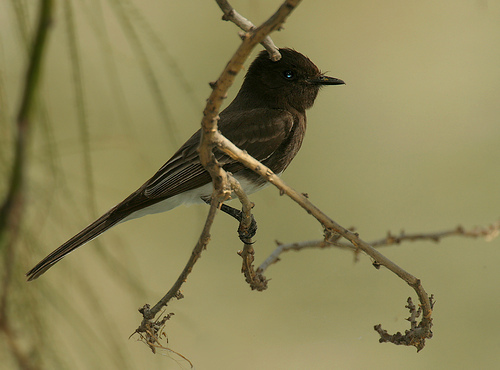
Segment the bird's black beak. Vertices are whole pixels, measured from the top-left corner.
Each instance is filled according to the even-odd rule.
[[[342,80],[335,78],[327,76],[321,75],[321,76],[308,79],[309,83],[319,85],[339,85],[344,84],[346,83]]]

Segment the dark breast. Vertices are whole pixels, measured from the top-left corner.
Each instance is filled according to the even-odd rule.
[[[288,166],[294,158],[300,149],[305,135],[306,127],[306,118],[305,114],[295,114],[295,112],[291,112],[294,117],[294,124],[292,129],[287,137],[277,149],[273,153],[270,157],[269,157],[261,162],[276,174],[281,174]],[[267,181],[250,169],[246,169],[241,172],[244,172],[244,177],[252,180],[258,183],[263,184]]]
[[[305,114],[299,115],[294,115],[294,125],[287,138],[269,158],[263,161],[263,163],[276,173],[280,173],[285,170],[296,155],[301,147],[306,129],[306,123]]]

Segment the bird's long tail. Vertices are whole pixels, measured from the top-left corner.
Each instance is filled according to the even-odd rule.
[[[51,267],[71,252],[81,246],[95,238],[118,223],[126,217],[116,217],[116,213],[114,217],[110,217],[113,213],[113,209],[112,209],[74,236],[51,253],[41,261],[32,269],[26,274],[28,281],[36,279]]]

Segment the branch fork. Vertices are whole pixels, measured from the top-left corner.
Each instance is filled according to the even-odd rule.
[[[228,63],[217,81],[211,84],[213,89],[206,106],[202,123],[202,135],[199,148],[200,160],[212,177],[214,189],[209,212],[204,228],[190,259],[177,281],[164,298],[145,314],[139,332],[145,321],[151,320],[179,291],[180,287],[192,269],[194,264],[207,244],[210,236],[209,232],[218,207],[233,191],[238,197],[242,205],[241,229],[248,228],[251,217],[251,203],[237,181],[220,166],[212,152],[215,148],[225,153],[260,175],[279,189],[281,195],[285,194],[297,203],[320,222],[326,231],[323,246],[330,240],[335,245],[340,237],[345,238],[356,251],[361,251],[370,256],[377,267],[384,266],[405,281],[415,290],[420,302],[419,308],[412,317],[411,340],[400,340],[398,344],[414,345],[420,351],[425,344],[425,338],[432,338],[432,302],[418,279],[398,266],[360,238],[358,234],[343,227],[334,221],[308,200],[307,196],[296,191],[287,185],[267,167],[253,158],[246,152],[239,149],[219,132],[217,128],[219,110],[223,100],[236,75],[241,69],[250,52],[261,41],[274,59],[280,54],[268,36],[269,33],[280,28],[287,17],[298,4],[300,0],[288,0],[283,3],[276,13],[260,26],[256,27],[232,9],[227,1],[216,0],[224,13],[223,19],[232,21],[244,30],[245,35],[239,47]],[[265,268],[253,269],[254,251],[250,237],[244,243],[244,248],[239,254],[243,260],[242,272],[252,289],[263,290],[267,288],[267,280],[262,274]],[[412,313],[415,309],[409,299],[408,304]],[[385,331],[376,329],[382,337],[386,336]],[[422,315],[420,323],[416,324],[416,318]]]
[[[163,298],[152,308],[146,305],[140,310],[143,317],[141,324],[135,333],[144,333],[152,327],[152,321],[161,309],[166,306],[171,299],[180,294],[180,288],[187,278],[193,267],[210,240],[210,230],[217,211],[221,203],[227,200],[233,190],[242,201],[243,209],[243,215],[241,223],[243,229],[247,228],[248,219],[251,219],[250,208],[250,202],[235,179],[229,176],[221,167],[213,154],[213,150],[216,146],[220,148],[220,141],[228,141],[218,131],[217,127],[219,110],[229,88],[233,84],[235,77],[242,68],[245,61],[253,48],[262,41],[275,59],[280,59],[278,50],[271,41],[265,41],[268,34],[279,28],[301,0],[286,0],[270,18],[260,26],[256,28],[248,23],[242,24],[247,35],[233,56],[216,82],[210,84],[212,91],[203,112],[204,116],[201,123],[202,133],[200,145],[198,149],[201,163],[211,175],[214,186],[209,212],[203,230],[187,264],[174,284]],[[248,281],[255,281],[255,289],[262,290],[256,287],[264,286],[266,280],[258,274],[252,272],[253,252],[252,244],[250,239],[243,248],[242,257],[244,261],[242,270],[245,274]],[[237,17],[227,1],[218,0],[217,2],[228,19]]]

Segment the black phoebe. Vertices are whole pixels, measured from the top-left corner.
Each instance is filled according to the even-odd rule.
[[[306,119],[305,110],[312,106],[321,86],[345,84],[342,80],[326,76],[308,58],[293,49],[280,49],[282,58],[275,62],[270,60],[266,51],[262,51],[249,67],[242,86],[234,100],[220,115],[218,126],[221,133],[239,147],[270,168],[274,173],[279,174],[285,170],[300,149],[306,131]],[[213,188],[211,177],[201,164],[197,150],[202,132],[198,130],[158,171],[155,175],[136,191],[51,253],[27,273],[28,281],[37,278],[53,265],[75,249],[88,242],[119,223],[146,215],[170,210],[182,204],[199,203],[209,201]],[[216,151],[215,155],[220,164],[238,180],[247,194],[253,193],[263,187],[266,183],[260,176],[223,153]]]

